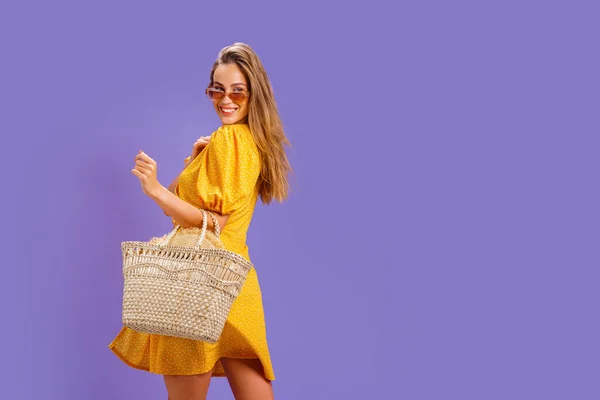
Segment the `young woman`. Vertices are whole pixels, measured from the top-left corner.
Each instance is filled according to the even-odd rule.
[[[281,202],[287,197],[289,188],[287,175],[291,170],[284,148],[289,143],[284,133],[277,109],[271,85],[261,62],[250,46],[242,43],[236,43],[221,50],[210,74],[210,83],[206,91],[223,125],[208,137],[201,137],[193,145],[191,155],[185,159],[185,168],[167,189],[156,180],[157,163],[141,150],[135,157],[135,167],[131,171],[140,181],[143,192],[154,200],[175,223],[183,227],[202,226],[201,208],[215,213],[222,229],[221,239],[227,249],[237,253],[250,260],[246,240],[246,235],[259,195],[263,203],[268,204],[274,199]],[[129,366],[163,375],[170,400],[205,399],[211,376],[226,376],[236,400],[273,399],[271,380],[275,379],[268,348],[261,293],[256,272],[253,268],[249,273],[240,294],[234,303],[221,336],[216,344],[173,337],[142,333],[123,327],[109,347],[122,360]],[[213,221],[208,217],[208,229],[213,229]]]

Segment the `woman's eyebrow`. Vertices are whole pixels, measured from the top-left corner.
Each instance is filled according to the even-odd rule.
[[[232,86],[238,86],[242,85],[243,86],[247,86],[244,83],[240,82],[236,82],[231,85]],[[213,83],[221,86],[226,86],[221,83],[217,81],[216,81]]]

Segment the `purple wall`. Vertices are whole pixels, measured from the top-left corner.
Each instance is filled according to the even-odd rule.
[[[277,399],[534,400],[600,398],[598,357],[598,203],[599,97],[598,10],[583,2],[412,2],[361,2],[236,3],[111,1],[96,2],[56,1],[21,2],[4,0],[0,6],[0,130],[2,137],[4,247],[0,299],[2,306],[2,399],[167,399],[161,377],[128,368],[106,348],[120,328],[122,284],[120,242],[163,234],[170,226],[168,217],[141,191],[138,179],[130,173],[133,158],[140,148],[157,160],[159,181],[166,186],[181,168],[195,138],[211,133],[220,124],[203,92],[217,51],[236,41],[248,42],[257,50],[271,78],[287,133],[294,146],[289,153],[295,172],[292,195],[285,204],[258,208],[249,233],[249,245],[263,291],[269,343],[277,379],[274,383]],[[226,380],[213,379],[209,399],[232,399]]]

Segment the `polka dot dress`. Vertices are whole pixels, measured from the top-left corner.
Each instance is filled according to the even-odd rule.
[[[121,360],[131,367],[163,375],[187,375],[200,374],[213,370],[213,376],[225,376],[220,357],[258,359],[262,362],[265,377],[270,380],[275,379],[268,348],[261,292],[255,268],[249,272],[238,298],[234,302],[221,336],[215,344],[192,340],[159,335],[142,333],[123,327],[109,347]],[[258,197],[257,181],[260,173],[260,162],[259,153],[248,126],[244,124],[222,126],[214,132],[208,145],[183,171],[175,191],[181,199],[200,208],[231,215],[221,234],[221,239],[226,248],[250,260],[246,240],[246,235]]]

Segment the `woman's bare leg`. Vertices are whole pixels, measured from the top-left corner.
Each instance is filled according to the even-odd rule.
[[[206,398],[212,374],[212,371],[204,374],[187,376],[181,375],[164,375],[164,379],[168,394],[168,400],[205,400]]]
[[[230,386],[236,400],[273,400],[274,396],[271,381],[265,378],[263,374],[263,368],[261,362],[257,359],[245,359],[221,358],[221,362],[223,366]]]

